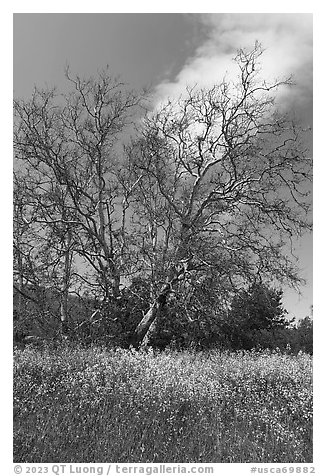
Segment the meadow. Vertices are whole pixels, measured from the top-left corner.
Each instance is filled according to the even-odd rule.
[[[312,462],[312,357],[305,354],[295,356],[272,352],[225,352],[215,351],[199,352],[138,352],[129,350],[73,347],[68,346],[40,349],[29,347],[14,352],[14,462],[170,462],[214,462],[218,463],[273,462]]]

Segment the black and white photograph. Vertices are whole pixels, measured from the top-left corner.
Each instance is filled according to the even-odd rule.
[[[249,463],[239,474],[258,474],[273,466],[296,473],[315,473],[313,453],[313,184],[313,13],[44,13],[13,13],[13,109],[12,148],[13,302],[12,309],[13,353],[13,436],[13,461],[17,475],[50,462],[48,474],[109,474],[106,468],[128,464],[129,473],[197,472],[213,475],[215,463]],[[130,469],[132,464],[144,464],[143,471]]]

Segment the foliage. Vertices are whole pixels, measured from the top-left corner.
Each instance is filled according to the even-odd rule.
[[[14,370],[14,462],[21,462],[151,462],[285,462],[300,463],[312,461],[312,360],[308,355],[289,356],[275,352],[239,352],[233,353],[212,351],[203,353],[182,352],[146,353],[118,349],[110,351],[95,347],[88,349],[64,346],[37,350],[31,347],[21,351],[15,351]]]
[[[127,347],[134,343],[133,334],[135,327],[146,310],[148,300],[146,280],[134,279],[130,286],[123,290],[119,300],[114,300],[104,303],[95,299],[91,296],[69,294],[67,310],[69,321],[69,326],[66,337],[70,342],[89,344],[100,344],[112,347],[116,346]],[[60,294],[55,290],[25,286],[23,296],[15,288],[13,297],[14,311],[14,343],[25,345],[30,339],[43,340],[61,340],[60,307]],[[21,305],[23,310],[19,311]]]
[[[168,347],[179,349],[226,349],[230,350],[243,349],[277,349],[296,354],[300,351],[313,354],[313,345],[312,319],[308,317],[295,324],[285,318],[285,312],[281,303],[282,291],[260,285],[256,291],[244,290],[234,300],[232,309],[228,312],[221,306],[219,294],[214,292],[216,288],[215,280],[204,280],[200,289],[189,295],[183,288],[170,296],[168,308],[152,342],[153,348],[162,350]],[[70,295],[68,301],[69,331],[67,337],[71,343],[96,344],[104,345],[110,348],[135,346],[134,329],[141,320],[147,309],[149,286],[145,279],[135,278],[131,284],[122,291],[120,300],[104,304],[86,296]],[[18,292],[14,291],[14,343],[24,346],[29,342],[55,341],[61,338],[58,310],[60,306],[60,296],[54,291],[43,288],[29,288],[25,289],[27,297],[23,297],[23,311],[19,315]]]
[[[259,339],[260,332],[265,330],[270,331],[287,327],[290,323],[286,318],[287,311],[282,306],[282,290],[277,290],[269,287],[261,283],[255,283],[246,290],[242,290],[239,294],[235,296],[232,302],[229,317],[228,325],[231,330],[233,343],[235,347],[249,349],[260,344]]]
[[[287,312],[283,307],[282,301],[283,291],[279,289],[275,289],[263,283],[256,283],[240,291],[234,297],[228,310],[221,300],[222,294],[220,290],[218,278],[214,276],[207,277],[201,281],[201,287],[187,289],[180,285],[178,291],[172,294],[169,299],[165,315],[157,329],[156,336],[151,342],[153,347],[163,348],[172,343],[177,348],[196,348],[202,349],[213,348],[240,349],[267,348],[274,349],[278,347],[285,350],[290,339],[284,331],[292,324],[286,317]],[[305,348],[299,346],[296,351],[302,350],[306,352]]]
[[[307,317],[304,318],[304,319],[300,321],[297,328],[299,334],[300,350],[301,348],[304,352],[311,353],[312,355],[313,349],[313,322],[311,318]]]
[[[305,318],[299,321],[297,325],[293,327],[291,335],[291,348],[295,351],[302,351],[313,355],[313,321],[311,317],[307,316]]]

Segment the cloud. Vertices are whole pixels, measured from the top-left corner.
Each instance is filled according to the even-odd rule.
[[[263,78],[268,80],[281,79],[292,75],[297,87],[290,91],[283,92],[281,97],[288,107],[296,103],[296,109],[305,108],[311,102],[312,92],[312,14],[269,14],[204,14],[197,17],[207,31],[206,39],[197,49],[193,57],[189,59],[173,81],[163,82],[157,86],[155,93],[159,102],[169,97],[174,98],[180,96],[187,85],[209,86],[222,80],[227,70],[229,77],[236,75],[236,67],[232,60],[239,48],[252,48],[256,40],[260,42],[265,50],[261,61]]]

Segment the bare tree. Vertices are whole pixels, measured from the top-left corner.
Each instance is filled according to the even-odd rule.
[[[239,74],[237,82],[225,81],[209,89],[188,88],[185,95],[176,102],[169,102],[145,118],[140,136],[132,145],[131,152],[135,172],[142,177],[138,185],[138,206],[144,217],[142,226],[144,231],[143,260],[144,272],[152,271],[160,262],[160,271],[152,276],[156,281],[154,296],[148,310],[135,331],[143,346],[147,346],[164,314],[169,295],[187,281],[200,287],[201,277],[211,268],[235,291],[240,285],[255,280],[258,276],[294,283],[300,282],[291,255],[291,240],[311,228],[307,216],[309,209],[309,182],[311,178],[311,160],[302,146],[300,129],[287,115],[277,112],[275,100],[279,87],[291,87],[290,78],[270,84],[260,78],[259,58],[263,51],[257,43],[251,52],[240,50],[236,57]],[[146,264],[145,253],[150,264]]]
[[[47,241],[48,247],[57,257],[61,264],[61,320],[66,322],[68,293],[73,275],[88,287],[93,287],[96,293],[104,302],[119,298],[121,278],[127,267],[127,250],[125,244],[128,236],[126,217],[132,185],[120,171],[118,164],[119,142],[123,134],[128,134],[131,121],[141,100],[140,96],[126,90],[123,84],[109,75],[108,71],[101,72],[98,78],[85,80],[78,77],[72,77],[68,69],[66,75],[73,91],[63,96],[53,91],[35,91],[31,101],[15,101],[15,133],[14,146],[20,169],[33,185],[32,198],[36,204],[37,216],[31,220],[39,224],[39,234]],[[72,273],[73,255],[77,257],[78,265]]]
[[[31,212],[26,197],[26,189],[24,185],[24,181],[20,179],[15,172],[14,177],[13,202],[13,252],[14,262],[14,285],[18,293],[18,315],[21,315],[23,308],[23,296],[26,279],[25,281],[26,256],[28,253],[30,246],[29,241],[30,233],[28,216]]]
[[[68,330],[68,299],[69,289],[72,283],[73,274],[72,270],[76,229],[78,223],[74,219],[74,212],[69,207],[67,192],[64,187],[60,187],[54,180],[46,180],[44,170],[40,166],[37,171],[29,169],[29,174],[20,172],[14,174],[14,247],[15,253],[14,272],[19,277],[16,289],[18,293],[18,309],[21,310],[21,304],[22,296],[31,298],[28,291],[33,288],[34,292],[46,288],[60,298],[60,316],[62,333],[66,334]]]
[[[24,282],[23,270],[29,267],[35,275],[45,277],[44,263],[50,264],[49,281],[56,284],[61,296],[61,321],[66,323],[68,295],[77,281],[106,303],[119,303],[122,283],[129,284],[133,276],[142,278],[150,285],[148,309],[136,330],[138,341],[146,347],[164,317],[172,296],[177,297],[185,308],[185,314],[190,321],[203,314],[208,304],[199,302],[201,285],[213,282],[223,305],[227,305],[240,287],[262,278],[295,284],[300,281],[292,256],[292,239],[309,229],[309,182],[311,178],[311,161],[301,143],[302,131],[287,115],[277,112],[276,101],[278,88],[291,86],[290,79],[268,83],[261,78],[259,59],[262,51],[258,43],[251,52],[240,50],[236,58],[239,74],[236,82],[226,80],[210,88],[189,88],[178,101],[170,102],[139,120],[142,97],[125,89],[124,85],[104,71],[95,79],[85,80],[66,71],[72,91],[62,96],[53,91],[36,91],[30,101],[15,101],[15,153],[20,165],[20,185],[17,189],[15,209],[17,213],[16,254],[18,287],[22,290]],[[137,121],[138,133],[124,150],[121,143],[128,139]]]

